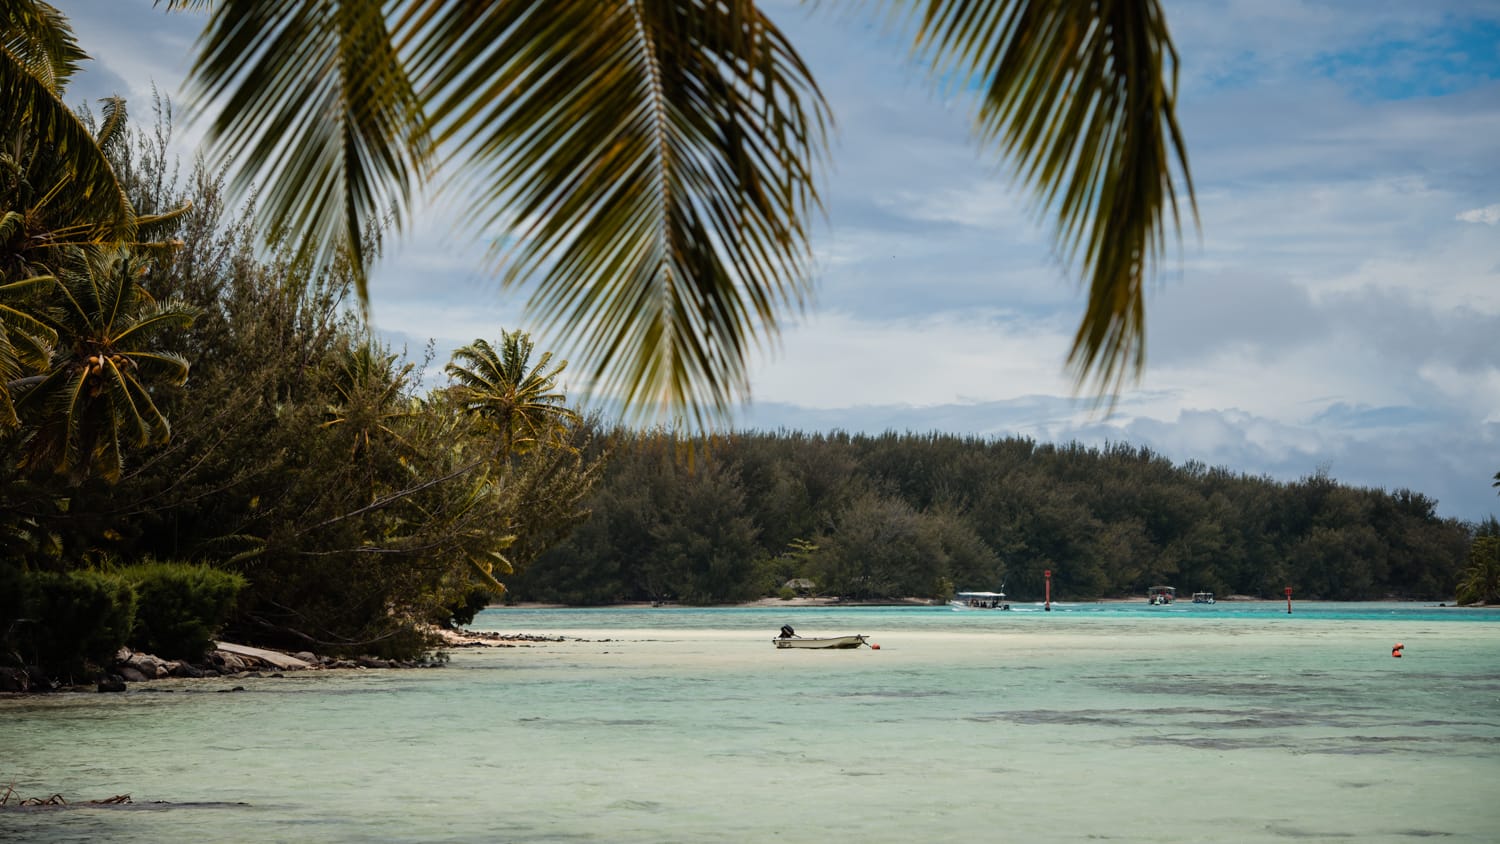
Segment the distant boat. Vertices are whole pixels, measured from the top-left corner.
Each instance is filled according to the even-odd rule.
[[[1195,592],[1192,598],[1192,602],[1196,604],[1215,604],[1216,600],[1213,592]]]
[[[867,644],[866,635],[853,635],[833,637],[802,637],[796,634],[790,625],[784,625],[777,637],[772,640],[776,648],[781,649],[795,648],[812,649],[846,649],[857,648]]]
[[[1010,610],[1011,606],[1006,600],[1006,595],[1003,591],[999,592],[981,591],[956,592],[955,599],[948,603],[956,610]]]
[[[1148,603],[1153,606],[1169,605],[1175,601],[1175,588],[1170,586],[1159,585],[1148,588]]]

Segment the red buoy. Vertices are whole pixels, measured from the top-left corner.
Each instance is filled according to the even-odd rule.
[[[877,644],[873,644],[872,642],[871,648],[874,650],[879,650],[881,645]]]
[[[1398,642],[1393,647],[1391,655],[1395,658],[1399,658],[1403,656],[1404,644]]]

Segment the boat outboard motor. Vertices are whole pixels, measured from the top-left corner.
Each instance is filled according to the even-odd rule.
[[[783,625],[780,630],[780,638],[792,638],[796,636],[795,632],[790,625]]]

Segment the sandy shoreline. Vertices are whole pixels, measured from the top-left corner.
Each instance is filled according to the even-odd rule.
[[[788,599],[766,597],[754,601],[692,608],[700,609],[717,607],[741,608],[816,607],[821,608],[899,606],[946,606],[948,602],[931,599],[912,598],[872,601],[855,601],[821,597],[800,597]],[[671,608],[688,606],[671,602],[659,604],[641,601],[584,606],[538,602],[525,602],[490,604],[485,609],[505,610],[510,609],[610,609],[633,608]],[[1087,600],[1053,600],[1059,604],[1079,605],[1096,604],[1146,603],[1145,597],[1116,597]],[[1280,598],[1260,598],[1242,595],[1231,595],[1219,598],[1219,602],[1233,602],[1274,601]],[[1040,604],[1041,600],[1011,599],[1016,604]]]

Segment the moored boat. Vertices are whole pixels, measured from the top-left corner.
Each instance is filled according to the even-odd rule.
[[[986,610],[1010,610],[1011,606],[1007,601],[1005,592],[975,591],[956,592],[955,599],[949,602],[950,606],[957,610],[981,609]]]
[[[1169,605],[1175,601],[1175,588],[1170,586],[1160,585],[1148,588],[1148,603],[1153,606]]]
[[[867,644],[867,636],[862,634],[831,637],[801,637],[788,625],[784,625],[777,637],[772,640],[776,648],[781,649],[795,648],[810,649],[846,649],[857,648]]]
[[[1192,598],[1192,602],[1196,604],[1215,604],[1216,600],[1213,592],[1195,592]]]

